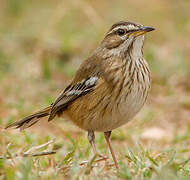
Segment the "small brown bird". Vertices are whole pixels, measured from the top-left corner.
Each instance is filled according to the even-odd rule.
[[[150,86],[150,73],[147,62],[143,57],[143,52],[144,34],[150,31],[154,30],[154,28],[145,26],[135,23],[122,21],[113,25],[107,33],[105,37],[98,47],[88,59],[82,63],[73,80],[55,101],[50,106],[27,117],[8,126],[7,128],[12,127],[20,128],[22,130],[31,126],[40,120],[43,116],[49,116],[48,121],[50,121],[55,118],[55,116],[64,114],[80,128],[88,131],[88,139],[95,154],[97,153],[94,141],[95,137],[94,132],[96,131],[103,132],[113,158],[116,168],[118,168],[118,164],[110,140],[111,131],[123,125],[133,118],[137,114],[144,104],[147,97]]]

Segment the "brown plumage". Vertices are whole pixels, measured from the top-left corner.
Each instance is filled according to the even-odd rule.
[[[82,63],[73,80],[69,86],[63,91],[53,104],[43,110],[38,112],[8,126],[9,127],[14,127],[19,128],[22,130],[31,126],[37,122],[42,117],[49,116],[48,121],[52,120],[55,116],[64,114],[68,116],[72,122],[84,130],[88,131],[88,138],[92,147],[95,154],[96,150],[94,142],[94,131],[104,132],[106,139],[116,166],[118,169],[118,165],[109,139],[112,130],[126,123],[133,118],[142,107],[147,97],[150,85],[150,72],[147,64],[143,56],[142,51],[145,33],[154,30],[154,28],[142,26],[142,25],[130,22],[120,22],[113,25],[106,35],[104,39],[99,46],[89,58]]]

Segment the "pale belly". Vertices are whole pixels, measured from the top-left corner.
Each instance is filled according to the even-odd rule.
[[[104,104],[104,101],[99,102],[99,104],[97,104],[96,108],[86,112],[84,111],[90,106],[90,102],[89,100],[89,104],[86,108],[81,106],[79,106],[75,109],[79,111],[83,109],[83,115],[77,119],[74,117],[70,117],[70,118],[76,125],[85,130],[90,130],[103,132],[110,131],[119,127],[125,124],[133,118],[140,110],[144,104],[148,92],[144,92],[143,90],[139,90],[135,88],[134,87],[130,94],[126,95],[125,93],[121,94],[117,101],[111,102],[111,97],[107,104]]]
[[[103,116],[99,116],[100,119],[96,121],[86,124],[87,128],[89,128],[95,131],[100,131],[104,132],[106,131],[110,131],[119,127],[125,124],[133,118],[141,109],[145,102],[146,98],[143,92],[132,92],[126,99],[125,97],[127,96],[123,95],[124,97],[121,98],[121,101],[115,102],[111,112],[108,113]]]

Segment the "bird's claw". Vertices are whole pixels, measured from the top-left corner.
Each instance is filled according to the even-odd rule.
[[[108,157],[100,154],[96,154],[92,159],[93,160],[89,160],[83,161],[79,164],[82,166],[91,162],[95,162],[96,163],[100,162],[105,161],[109,158]],[[98,158],[97,159],[97,157],[98,157]]]

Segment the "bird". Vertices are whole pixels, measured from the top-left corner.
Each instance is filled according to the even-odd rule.
[[[141,109],[146,101],[150,86],[150,72],[148,64],[143,55],[143,47],[145,35],[148,32],[155,30],[155,28],[148,26],[144,26],[138,23],[126,21],[119,21],[111,26],[111,27],[99,45],[93,52],[80,66],[71,82],[61,93],[53,103],[44,109],[39,111],[7,126],[6,128],[14,127],[23,130],[35,124],[43,117],[48,116],[48,121],[52,120],[57,116],[65,115],[78,127],[88,132],[88,140],[91,145],[94,154],[98,154],[95,144],[95,132],[103,132],[106,141],[114,162],[116,168],[119,168],[118,162],[110,139],[111,134],[113,130],[129,122]]]

